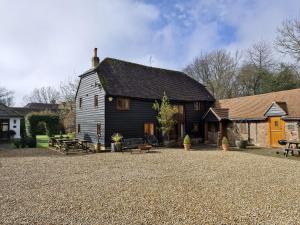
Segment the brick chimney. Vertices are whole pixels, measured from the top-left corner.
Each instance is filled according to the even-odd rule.
[[[99,60],[100,61],[98,56],[97,55],[97,48],[94,48],[94,55],[92,59],[92,66],[95,67],[99,64]]]

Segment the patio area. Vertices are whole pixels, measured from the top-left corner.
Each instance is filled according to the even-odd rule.
[[[300,213],[300,204],[299,200],[300,192],[300,166],[299,161],[281,156],[272,157],[264,155],[252,154],[251,150],[225,152],[209,150],[202,150],[186,152],[180,149],[159,149],[150,153],[139,154],[121,153],[77,154],[66,156],[47,149],[31,149],[5,150],[1,149],[0,154],[0,197],[1,201],[0,208],[1,213],[0,224],[295,224],[299,223]]]

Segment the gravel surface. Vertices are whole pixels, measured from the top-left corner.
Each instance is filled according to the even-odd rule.
[[[236,152],[206,151],[160,150],[155,153],[134,154],[126,153],[106,153],[64,156],[50,150],[40,149],[28,150],[0,150],[0,224],[162,224],[290,224],[300,224],[300,162],[296,161]]]

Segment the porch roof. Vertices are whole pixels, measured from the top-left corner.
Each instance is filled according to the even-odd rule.
[[[216,120],[218,121],[225,120],[229,119],[229,109],[223,108],[210,108],[207,113],[203,116],[203,119],[207,121],[216,121]]]

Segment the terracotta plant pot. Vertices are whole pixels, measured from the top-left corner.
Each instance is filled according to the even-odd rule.
[[[188,151],[190,150],[191,144],[184,144],[184,148],[187,152]]]
[[[101,150],[101,143],[96,143],[95,146],[95,150],[98,154]]]
[[[229,144],[222,144],[222,147],[224,151],[228,151],[229,149]]]

